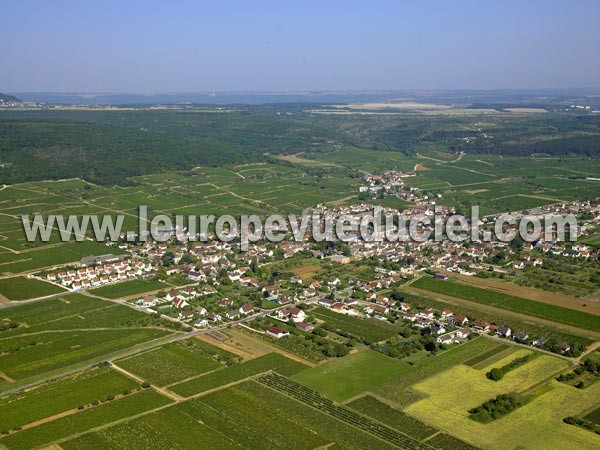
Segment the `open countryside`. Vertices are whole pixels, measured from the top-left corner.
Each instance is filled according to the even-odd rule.
[[[41,1],[3,2],[0,31],[0,450],[207,450],[600,450],[600,2],[592,0],[453,2],[275,2]]]

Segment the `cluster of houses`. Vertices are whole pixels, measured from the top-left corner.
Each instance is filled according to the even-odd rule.
[[[92,288],[127,280],[151,275],[155,271],[155,267],[151,264],[138,259],[117,257],[113,259],[108,259],[103,262],[84,265],[78,268],[67,269],[60,271],[47,273],[46,280],[59,284],[72,290],[78,290]]]
[[[361,317],[372,317],[385,320],[393,313],[400,319],[409,322],[413,328],[419,330],[423,335],[427,334],[432,335],[437,343],[444,344],[463,343],[472,333],[493,334],[501,338],[509,339],[522,344],[530,345],[537,348],[545,348],[548,338],[540,337],[531,338],[527,332],[513,331],[508,327],[488,322],[482,319],[476,319],[471,322],[465,315],[456,315],[449,309],[438,310],[428,309],[412,312],[410,304],[402,302],[396,304],[386,297],[378,294],[373,303],[351,299],[343,302],[325,298],[319,299],[317,303],[337,313]],[[558,342],[554,349],[564,354],[572,348],[567,342]]]
[[[548,340],[543,337],[530,337],[527,332],[515,331],[508,327],[501,325],[497,325],[480,319],[473,322],[473,328],[482,333],[493,333],[499,337],[512,340],[519,343],[530,345],[537,348],[544,348]],[[567,342],[558,342],[555,346],[561,353],[566,353],[572,348]]]
[[[364,173],[363,178],[365,185],[359,186],[359,197],[365,198],[365,196],[373,198],[384,196],[394,196],[400,199],[419,205],[435,205],[437,200],[443,197],[440,193],[427,193],[418,188],[405,186],[404,178],[410,177],[416,175],[415,171],[401,172],[394,170],[388,170],[380,174]]]
[[[459,242],[394,242],[387,240],[369,242],[359,239],[348,243],[350,255],[325,255],[307,239],[300,242],[287,241],[272,245],[253,243],[246,252],[232,256],[234,243],[211,241],[182,245],[175,242],[156,242],[149,240],[137,246],[128,246],[131,257],[107,256],[82,260],[79,268],[71,268],[45,275],[48,280],[73,290],[86,289],[135,278],[152,275],[162,266],[168,275],[184,274],[193,286],[186,286],[161,296],[149,295],[137,299],[137,304],[146,308],[171,307],[181,321],[201,328],[251,315],[256,311],[251,304],[240,304],[225,298],[219,299],[217,307],[202,306],[202,297],[217,294],[219,284],[227,282],[258,290],[266,300],[284,306],[275,313],[280,320],[293,321],[299,329],[311,330],[312,325],[304,322],[304,311],[292,305],[297,302],[315,298],[319,305],[343,314],[372,317],[385,320],[392,314],[411,323],[414,327],[435,336],[438,343],[461,342],[472,332],[495,332],[500,336],[543,347],[546,342],[541,338],[532,340],[509,330],[479,321],[469,324],[466,318],[454,315],[449,311],[410,311],[410,305],[403,303],[399,306],[378,292],[432,267],[472,275],[485,267],[483,262],[501,253],[514,259],[513,268],[522,269],[530,265],[543,265],[541,258],[531,256],[531,250],[582,258],[599,257],[598,250],[593,250],[584,245],[573,245],[567,250],[563,244],[548,242],[543,235],[535,244],[525,243],[522,253],[516,254],[508,244],[499,242],[475,242],[467,246]],[[292,276],[282,289],[282,283],[258,279],[249,269],[250,265],[273,259],[277,247],[285,260],[301,252],[311,252],[314,257],[327,257],[334,263],[347,264],[355,259],[374,258],[391,263],[399,263],[394,271],[376,266],[372,279],[366,281],[351,277],[347,283],[352,290],[364,293],[364,301],[351,296],[342,300],[336,294],[324,299],[324,292],[336,293],[342,281],[336,276],[307,283],[298,276]],[[324,214],[361,216],[372,212],[372,205],[361,203],[347,206],[317,205],[313,211]],[[364,175],[369,186],[389,186],[395,189],[403,188],[404,173],[389,171],[381,175]],[[570,205],[556,206],[542,211],[555,213],[600,211],[600,206],[582,202],[575,202]],[[406,209],[402,214],[406,217],[434,214],[433,204],[420,203]],[[442,212],[448,215],[454,213],[453,208],[442,208]],[[165,254],[170,254],[169,265],[165,267]],[[384,208],[384,213],[398,213],[394,209]]]
[[[212,312],[204,306],[200,305],[194,306],[189,302],[204,295],[212,294],[218,292],[210,286],[206,285],[199,289],[189,286],[179,290],[170,291],[165,297],[159,297],[152,295],[139,298],[136,302],[137,305],[151,308],[163,305],[177,310],[177,317],[181,322],[188,323],[192,323],[196,327],[206,327],[218,324],[225,321],[234,321],[251,315],[257,312],[256,308],[252,304],[248,303],[243,304],[236,309],[234,301],[228,298],[221,298],[217,303],[218,309]],[[209,293],[207,287],[212,289]]]

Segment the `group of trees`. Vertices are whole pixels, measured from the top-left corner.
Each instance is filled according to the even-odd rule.
[[[469,411],[471,419],[484,423],[486,423],[499,418],[507,414],[526,403],[526,398],[516,393],[510,393],[508,394],[502,394],[493,399],[486,401],[481,405],[470,410]]]
[[[579,426],[594,432],[600,435],[600,430],[598,426],[593,422],[585,419],[572,416],[565,417],[562,421],[568,424],[575,425]]]
[[[587,371],[597,376],[600,369],[600,362],[591,358],[587,358],[582,364],[577,366],[572,372],[564,373],[561,374],[557,377],[557,381],[562,382],[568,382],[574,380],[580,376]],[[574,386],[579,389],[583,389],[586,385],[584,381],[580,379]]]
[[[533,354],[529,354],[522,357],[517,358],[505,365],[499,368],[493,368],[486,373],[486,377],[491,380],[496,381],[500,380],[510,371],[522,365],[531,360],[534,355]]]

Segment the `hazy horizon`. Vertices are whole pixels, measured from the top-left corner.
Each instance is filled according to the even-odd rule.
[[[214,3],[183,1],[174,5],[156,1],[50,2],[26,0],[4,4],[0,52],[4,61],[0,82],[0,92],[147,94],[222,92],[254,92],[467,90],[594,89],[600,85],[600,58],[594,57],[600,47],[597,25],[600,21],[600,3],[587,0],[574,3],[565,1],[497,2],[399,2],[383,1],[371,6],[359,1],[291,4],[269,1],[247,3],[237,1]]]

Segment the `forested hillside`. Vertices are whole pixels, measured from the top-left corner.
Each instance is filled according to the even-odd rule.
[[[175,169],[184,170],[199,166],[219,166],[269,160],[268,154],[285,154],[306,151],[326,151],[349,140],[344,135],[307,123],[269,113],[188,113],[143,111],[123,112],[79,112],[71,114],[33,111],[6,115],[0,118],[0,177],[6,183],[11,183],[35,180],[80,177],[98,184],[126,184],[126,177]]]
[[[443,151],[521,156],[541,153],[560,156],[574,154],[596,157],[600,155],[600,116],[551,113],[539,114],[512,114],[508,113],[428,115],[413,113],[379,114],[317,114],[319,107],[297,104],[281,105],[210,107],[195,107],[187,110],[147,109],[97,110],[61,110],[3,111],[0,117],[0,177],[4,183],[77,177],[99,184],[127,184],[127,177],[169,170],[187,170],[197,166],[217,166],[267,161],[275,155],[302,153],[306,154],[336,151],[351,145],[363,149],[399,152],[409,155],[432,148]]]
[[[16,97],[6,94],[0,93],[0,102],[20,102],[21,100]]]

